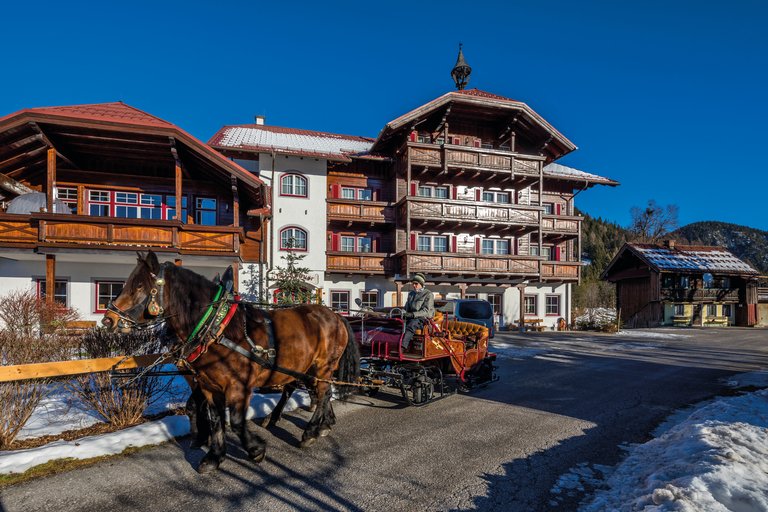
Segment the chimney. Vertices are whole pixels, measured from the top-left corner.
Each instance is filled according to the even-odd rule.
[[[675,240],[669,239],[668,240],[664,240],[663,244],[665,248],[673,249],[675,248],[675,244],[676,244]]]
[[[264,125],[265,123],[265,116],[261,115],[256,115],[255,118],[255,123],[258,125]]]

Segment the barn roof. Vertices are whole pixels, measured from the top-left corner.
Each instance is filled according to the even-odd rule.
[[[724,248],[716,246],[669,245],[626,243],[604,271],[603,276],[609,275],[618,261],[628,253],[638,258],[652,269],[658,272],[676,272],[709,273],[757,276],[759,273],[747,263],[743,261]]]

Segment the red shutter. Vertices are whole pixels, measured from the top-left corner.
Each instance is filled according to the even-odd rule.
[[[558,203],[556,205],[556,215],[560,215],[561,213],[561,205],[562,204]]]
[[[480,148],[481,146],[481,140],[479,139],[475,139],[474,142],[474,147],[476,148]]]
[[[410,238],[410,246],[411,250],[416,250],[417,246],[417,236],[415,233],[411,233]]]
[[[457,199],[457,187],[452,185],[450,187],[452,200],[453,199]]]
[[[478,254],[482,253],[481,252],[481,239],[480,237],[476,237],[475,240],[475,252]]]
[[[336,184],[332,184],[331,187],[331,198],[339,198],[341,194],[340,193],[340,185]]]
[[[332,251],[339,251],[340,249],[340,235],[335,233],[333,234],[332,235]]]
[[[416,142],[417,140],[417,133],[415,130],[410,132],[409,139],[412,142]]]
[[[459,137],[453,137],[453,139],[452,143],[455,145],[461,145],[461,138]]]
[[[416,196],[417,194],[417,185],[415,182],[411,182],[411,186],[410,195],[412,196]]]
[[[452,235],[450,236],[451,246],[451,252],[456,253],[457,253],[457,237],[456,235]]]
[[[556,246],[555,248],[554,246],[554,261],[561,261],[561,248],[560,246]]]
[[[481,201],[482,197],[482,191],[480,187],[477,187],[475,190],[475,197],[476,201]]]

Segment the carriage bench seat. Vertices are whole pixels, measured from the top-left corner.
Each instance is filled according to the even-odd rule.
[[[487,327],[477,324],[453,320],[449,320],[444,325],[444,329],[450,332],[452,338],[464,338],[468,335],[472,335],[476,336],[480,334],[479,338],[487,338],[489,334],[489,331]]]

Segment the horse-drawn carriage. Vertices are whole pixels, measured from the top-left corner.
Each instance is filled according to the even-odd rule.
[[[494,369],[495,354],[488,352],[489,330],[484,326],[472,323],[458,321],[439,311],[432,319],[427,319],[422,329],[417,330],[409,346],[403,347],[402,342],[405,331],[404,311],[399,308],[394,308],[384,314],[369,312],[349,319],[361,352],[361,375],[363,382],[378,383],[399,390],[410,405],[422,405],[455,389],[464,390],[495,380]],[[378,391],[378,385],[370,385],[368,392]]]

